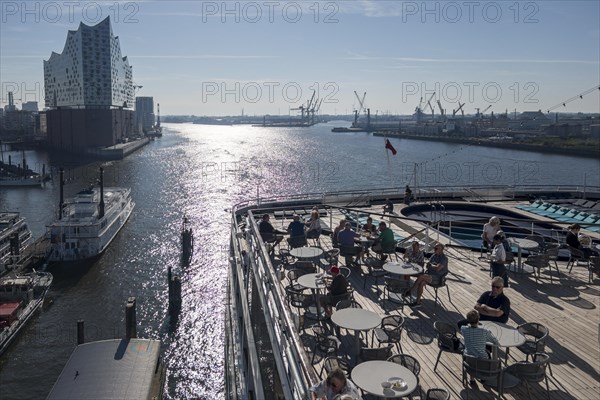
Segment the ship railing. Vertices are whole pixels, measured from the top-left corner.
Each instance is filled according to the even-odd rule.
[[[440,201],[454,198],[475,197],[479,199],[485,199],[491,197],[500,197],[511,199],[518,197],[529,197],[538,195],[542,196],[551,193],[569,194],[574,198],[585,198],[585,196],[600,197],[600,187],[589,185],[471,185],[467,186],[420,186],[412,191],[416,201]],[[300,194],[285,194],[267,197],[259,197],[238,204],[236,209],[240,210],[247,207],[264,206],[280,201],[319,201],[330,204],[351,204],[367,195],[370,201],[383,200],[387,198],[401,200],[405,190],[398,187],[388,187],[386,188],[374,188],[350,191],[315,192]]]
[[[302,399],[308,397],[308,388],[318,379],[303,349],[303,345],[295,326],[290,310],[286,305],[285,294],[280,284],[278,275],[273,267],[265,245],[260,235],[251,210],[248,214],[247,235],[238,231],[232,232],[232,246],[235,259],[231,268],[237,271],[236,301],[243,317],[244,324],[239,325],[238,337],[244,349],[240,355],[242,360],[240,364],[247,370],[247,374],[253,387],[247,387],[246,391],[261,390],[257,388],[262,378],[257,351],[253,337],[256,338],[254,330],[259,328],[250,324],[251,316],[260,311],[272,350],[272,355],[277,369],[278,389],[285,399]],[[241,270],[241,253],[244,237],[247,239],[246,244],[250,262],[245,276]],[[235,210],[233,214],[234,221],[233,226],[237,226]],[[246,286],[241,285],[242,279]],[[261,336],[260,340],[267,340]]]
[[[231,332],[226,343],[226,375],[227,397],[233,399],[264,398],[263,388],[258,354],[255,347],[254,333],[250,316],[250,295],[246,288],[246,276],[243,267],[239,241],[236,236],[237,226],[234,213],[231,236],[231,253],[228,292],[227,317],[226,326]]]

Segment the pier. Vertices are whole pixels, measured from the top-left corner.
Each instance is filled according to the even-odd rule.
[[[46,261],[50,247],[50,241],[46,236],[42,236],[33,242],[23,251],[18,260],[11,264],[7,265],[6,270],[2,273],[7,273],[13,271],[20,273],[24,273],[32,270],[33,269],[41,269]]]
[[[87,153],[95,157],[105,160],[120,160],[146,145],[150,142],[150,138],[143,138],[137,140],[124,143],[117,144],[113,146],[101,149],[89,149]]]

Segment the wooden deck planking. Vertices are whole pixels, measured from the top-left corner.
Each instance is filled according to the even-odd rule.
[[[548,327],[550,334],[545,351],[551,355],[552,377],[548,369],[551,399],[594,399],[600,397],[600,372],[599,295],[598,278],[589,286],[587,269],[575,267],[572,274],[568,274],[565,262],[559,262],[560,284],[554,272],[554,283],[550,283],[549,276],[543,272],[538,284],[532,275],[510,275],[511,287],[504,290],[511,301],[511,317],[508,323],[515,326],[525,322],[539,322]],[[490,282],[489,272],[480,270],[486,263],[478,260],[479,252],[449,248],[445,251],[450,260],[449,269],[460,277],[449,275],[448,284],[453,302],[449,302],[446,289],[440,287],[438,299],[440,303],[434,308],[434,290],[428,287],[424,294],[422,307],[414,309],[408,306],[393,308],[389,302],[382,308],[383,279],[380,279],[379,294],[375,288],[374,279],[369,276],[364,265],[360,271],[352,267],[350,281],[355,290],[355,299],[365,308],[383,315],[401,314],[405,319],[405,326],[402,336],[402,346],[404,353],[415,356],[421,364],[420,384],[424,394],[428,388],[443,387],[451,392],[451,398],[466,398],[466,393],[461,381],[462,375],[461,356],[443,352],[436,373],[433,369],[438,352],[433,325],[434,320],[442,320],[454,324],[471,309],[482,292],[489,290]],[[476,388],[469,388],[469,398],[476,399],[495,398],[496,391],[478,384]],[[528,397],[525,385],[505,391],[504,399],[523,399]],[[531,385],[531,399],[546,399],[545,383]],[[341,334],[341,354],[353,344],[354,336],[352,332]],[[523,353],[512,347],[509,358],[509,364],[526,359]],[[321,246],[326,250],[331,248],[330,238],[321,236]],[[331,226],[332,230],[343,215],[334,211]],[[392,223],[392,229],[403,236],[410,235]],[[315,369],[317,373],[321,373],[321,365],[317,362]],[[311,357],[311,341],[305,347]],[[368,281],[365,290],[363,284],[365,277]],[[345,260],[340,256],[340,266]]]

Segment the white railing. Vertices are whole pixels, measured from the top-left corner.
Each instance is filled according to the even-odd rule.
[[[230,271],[233,276],[230,280],[231,299],[235,300],[231,307],[236,307],[242,323],[237,326],[239,340],[237,344],[244,350],[236,352],[241,360],[238,365],[243,367],[241,372],[247,377],[246,381],[250,384],[241,391],[252,393],[252,397],[261,398],[258,392],[263,378],[260,366],[260,355],[254,344],[254,339],[269,341],[276,367],[279,380],[278,387],[285,399],[301,399],[308,398],[308,388],[318,379],[303,349],[303,345],[296,329],[275,269],[272,264],[266,248],[258,232],[258,228],[251,211],[248,212],[246,236],[238,228],[236,217],[236,208],[233,212],[232,249],[233,259],[230,266]],[[254,334],[252,314],[261,311],[268,337],[256,338]],[[241,251],[245,244],[248,250],[250,265],[247,271],[243,271]],[[261,304],[253,304],[249,296],[248,287],[253,291],[253,299]],[[265,202],[272,202],[271,198]],[[261,206],[266,203],[261,201]]]

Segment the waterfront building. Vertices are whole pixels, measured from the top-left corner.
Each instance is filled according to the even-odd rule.
[[[135,108],[135,123],[136,131],[139,133],[145,132],[153,128],[155,124],[155,119],[153,97],[136,97]]]
[[[24,102],[22,105],[22,110],[25,111],[34,112],[38,112],[38,102],[36,101],[27,101],[29,102]]]
[[[97,25],[89,26],[81,23],[76,31],[69,31],[64,48],[61,54],[53,52],[48,60],[44,62],[45,104],[48,109],[47,114],[48,140],[51,146],[62,150],[75,151],[90,147],[103,147],[110,146],[122,141],[132,129],[133,121],[133,91],[132,69],[126,57],[122,57],[119,38],[113,34],[109,16]]]

